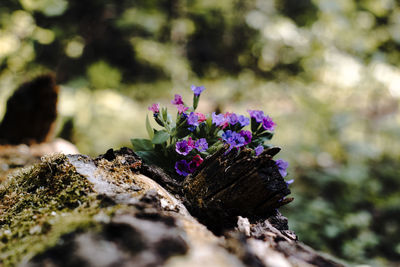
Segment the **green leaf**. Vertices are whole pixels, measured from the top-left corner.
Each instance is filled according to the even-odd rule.
[[[209,128],[211,128],[213,124],[212,123],[212,117],[211,116],[207,118],[206,123]]]
[[[253,147],[254,147],[254,148],[258,146],[258,145],[262,145],[264,144],[264,140],[261,138],[255,138],[253,139],[252,140],[250,145],[248,146]]]
[[[212,154],[216,152],[221,149],[224,145],[222,142],[219,141],[215,143],[207,149],[207,152],[210,154]]]
[[[166,131],[162,130],[157,132],[156,132],[151,142],[154,144],[161,144],[167,141],[170,136]]]
[[[187,136],[192,132],[190,131],[186,128],[180,128],[177,130],[176,137],[179,139],[181,139]]]
[[[162,160],[159,154],[160,153],[158,153],[154,151],[139,151],[135,153],[140,156],[144,161],[145,163],[149,164],[153,164],[158,165],[163,162],[162,161]]]
[[[255,133],[259,127],[260,126],[260,122],[259,124],[254,118],[251,118],[251,129],[252,133]]]
[[[203,123],[199,125],[199,127],[200,133],[199,131],[200,138],[206,137],[207,133],[207,127],[206,123]]]
[[[153,150],[153,145],[150,140],[146,139],[131,139],[131,142],[133,146],[133,150],[137,152],[138,151],[149,151]]]
[[[157,123],[158,124],[163,127],[165,126],[164,122],[160,119],[161,117],[159,113],[154,117],[154,119]]]
[[[265,131],[265,132],[259,135],[259,137],[263,138],[265,140],[269,140],[273,137],[274,133],[267,131]]]
[[[168,113],[167,108],[162,108],[161,113],[163,121],[166,122],[168,121]]]
[[[148,116],[146,114],[146,129],[150,139],[152,139],[154,136],[154,132],[151,126]]]
[[[193,110],[194,112],[197,108],[199,102],[199,98],[201,97],[194,95],[193,100]]]
[[[164,171],[170,175],[176,175],[173,165],[169,159],[171,158],[165,158],[162,154],[162,153],[155,151],[140,151],[135,153],[140,156],[145,163],[151,165],[155,165],[163,169],[163,171]]]

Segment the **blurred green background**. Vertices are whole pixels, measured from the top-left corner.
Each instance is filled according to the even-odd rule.
[[[213,0],[108,0],[0,0],[0,118],[4,113],[6,99],[20,83],[49,71],[55,72],[61,88],[58,125],[59,135],[74,142],[82,152],[94,156],[112,147],[129,146],[129,138],[146,136],[144,123],[148,105],[156,101],[167,105],[175,93],[181,93],[186,101],[191,101],[190,84],[203,85],[208,89],[203,93],[199,109],[206,113],[217,109],[245,114],[247,109],[262,109],[274,119],[278,125],[272,143],[283,148],[279,156],[290,162],[289,177],[295,179],[292,189],[295,201],[282,211],[301,240],[315,248],[345,259],[350,262],[380,266],[400,264],[400,111],[400,2],[393,0]]]

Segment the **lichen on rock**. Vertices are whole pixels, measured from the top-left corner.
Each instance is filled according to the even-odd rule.
[[[298,242],[294,233],[287,229],[287,221],[278,213],[269,218],[255,221],[240,217],[236,227],[226,228],[230,231],[217,236],[192,216],[186,208],[184,196],[179,195],[179,190],[168,191],[152,179],[156,178],[168,188],[175,185],[157,171],[143,164],[132,151],[123,148],[115,153],[111,151],[95,159],[82,155],[58,155],[43,157],[39,163],[16,172],[0,185],[0,265],[7,266],[144,266],[263,266],[332,266],[337,267],[343,265],[325,257]],[[143,175],[144,171],[149,177]]]
[[[4,265],[14,265],[25,257],[35,254],[54,244],[63,233],[69,232],[72,228],[85,227],[90,223],[90,219],[98,210],[99,202],[95,197],[94,192],[86,179],[75,171],[74,167],[69,163],[64,155],[58,155],[42,159],[41,163],[22,169],[11,176],[0,186],[0,223],[1,227],[0,234],[0,255]]]
[[[159,266],[176,254],[185,254],[188,248],[185,228],[189,229],[189,235],[202,233],[210,239],[215,241],[211,248],[218,248],[216,239],[204,227],[198,226],[196,221],[189,214],[183,205],[163,188],[149,178],[132,171],[132,166],[122,156],[110,161],[103,159],[93,160],[83,155],[58,155],[42,158],[41,163],[19,170],[0,186],[0,265],[9,266],[43,266],[44,262],[60,266],[73,266],[81,264],[88,266],[112,266],[135,262],[137,266]],[[220,247],[221,258],[233,258]],[[191,249],[188,258],[193,258],[192,254],[196,255],[196,249]],[[190,245],[196,248],[205,246],[195,242]],[[216,249],[210,249],[209,254],[214,253]],[[197,229],[194,234],[191,229]]]

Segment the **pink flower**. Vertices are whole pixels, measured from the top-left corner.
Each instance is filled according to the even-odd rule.
[[[189,108],[183,105],[184,104],[180,104],[178,105],[177,106],[177,107],[179,114],[183,113],[189,109]]]
[[[200,155],[195,155],[197,156],[194,156],[192,160],[196,165],[198,167],[203,161],[203,160]]]
[[[190,160],[189,167],[190,172],[194,172],[200,165],[203,161],[203,160],[200,155],[197,155],[194,157],[193,158],[191,162]]]
[[[204,114],[197,112],[194,114],[198,116],[198,120],[200,123],[206,121],[206,116]]]
[[[195,148],[195,142],[190,136],[187,141],[187,145],[191,148],[193,148],[191,149]]]
[[[152,105],[148,107],[148,110],[152,111],[154,113],[159,113],[159,107],[160,109],[159,103],[156,103],[152,104]]]
[[[177,94],[175,94],[175,96],[174,100],[171,101],[172,104],[177,105],[182,105],[184,104],[182,99],[181,95]]]

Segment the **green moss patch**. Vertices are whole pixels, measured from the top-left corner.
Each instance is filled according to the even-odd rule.
[[[76,172],[74,167],[70,164],[63,154],[42,159],[42,162],[31,167],[25,168],[11,176],[0,185],[0,258],[4,266],[13,266],[23,260],[27,260],[34,255],[55,244],[60,236],[79,228],[85,228],[93,225],[92,217],[99,212],[100,203],[87,179]]]

